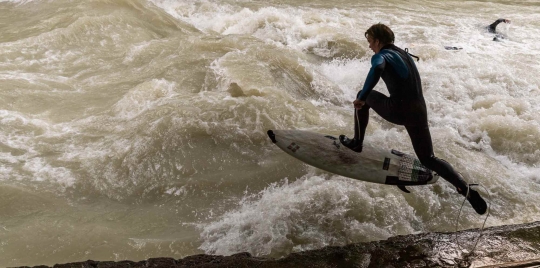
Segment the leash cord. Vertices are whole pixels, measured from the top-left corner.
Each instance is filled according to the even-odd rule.
[[[491,200],[490,195],[486,188],[484,186],[477,184],[468,184],[467,187],[467,192],[460,208],[459,211],[458,215],[456,219],[456,229],[455,227],[456,238],[455,240],[458,247],[462,252],[463,250],[458,241],[458,232],[459,220],[461,213],[463,207],[466,200],[467,200],[467,196],[469,196],[470,187],[473,186],[481,186],[488,194],[488,200]],[[488,209],[487,212],[488,212],[483,222],[482,226],[480,230],[480,233],[470,253],[474,252],[481,237],[488,217],[489,217],[490,213],[491,201],[490,201],[488,205]]]

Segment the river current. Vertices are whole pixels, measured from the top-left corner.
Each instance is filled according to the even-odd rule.
[[[420,57],[418,66],[429,113],[429,122],[436,155],[452,163],[471,182],[482,184],[480,190],[492,202],[487,226],[530,222],[540,220],[540,4],[536,1],[431,1],[425,0],[337,1],[127,0],[51,1],[0,0],[0,266],[43,265],[86,260],[139,260],[152,257],[181,257],[202,253],[226,255],[247,251],[257,256],[281,257],[290,253],[329,246],[384,239],[392,236],[425,232],[453,232],[462,197],[444,179],[431,186],[412,187],[409,195],[394,187],[357,181],[321,171],[290,157],[270,142],[265,132],[269,129],[303,129],[336,135],[353,133],[352,103],[370,68],[371,52],[363,34],[371,25],[380,22],[389,25],[396,33],[396,45]],[[413,153],[405,128],[388,123],[373,112],[365,142]],[[465,203],[459,229],[480,228],[484,219]],[[507,37],[496,43],[485,27],[500,17],[512,20],[510,24],[500,24],[496,30]],[[374,90],[388,94],[381,80]],[[445,50],[445,45],[462,49]]]

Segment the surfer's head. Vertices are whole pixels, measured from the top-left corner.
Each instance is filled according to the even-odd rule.
[[[394,34],[392,30],[387,26],[383,24],[379,23],[373,25],[365,32],[365,36],[368,40],[369,46],[375,53],[378,53],[383,46],[394,43]]]

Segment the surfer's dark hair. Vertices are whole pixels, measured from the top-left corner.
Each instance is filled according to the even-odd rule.
[[[394,43],[394,39],[395,39],[393,31],[387,26],[383,24],[379,23],[371,26],[365,33],[365,37],[371,36],[374,39],[384,44],[390,44]]]

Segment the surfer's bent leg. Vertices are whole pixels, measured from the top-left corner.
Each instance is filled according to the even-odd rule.
[[[360,110],[355,109],[354,118],[354,138],[350,139],[344,135],[339,135],[340,142],[345,146],[356,152],[362,152],[363,146],[363,142],[367,125],[369,121],[369,109],[370,109],[369,105],[365,104]]]
[[[401,112],[398,108],[400,100],[393,99],[377,91],[371,91],[361,109],[357,110],[355,108],[354,122],[355,130],[354,139],[349,139],[344,135],[339,136],[342,144],[356,152],[361,152],[367,126],[369,122],[369,110],[372,109],[383,118],[388,121],[395,124],[404,125],[405,119],[405,113]]]
[[[370,105],[368,101],[373,94],[379,92],[372,91],[365,103],[361,109],[354,109],[354,137],[352,140],[348,138],[344,135],[340,135],[340,142],[345,146],[356,152],[362,152],[363,142],[367,126],[369,122],[369,115]]]
[[[358,141],[360,145],[362,144],[364,139],[367,126],[369,122],[369,110],[372,108],[382,117],[388,121],[397,124],[403,124],[403,119],[400,113],[395,113],[395,100],[393,100],[387,96],[377,91],[371,91],[366,100],[365,105],[361,109],[357,110],[355,108],[355,134],[354,138]]]
[[[434,156],[433,151],[432,142],[428,126],[405,126],[408,132],[412,142],[415,151],[421,163],[428,168],[434,171],[453,185],[454,185],[459,193],[465,196],[471,205],[478,214],[484,214],[487,210],[487,205],[478,192],[473,189],[467,189],[468,185],[463,179],[461,175],[455,171],[451,165],[447,162]]]
[[[438,174],[457,188],[458,192],[463,192],[467,187],[467,183],[463,179],[459,173],[455,171],[453,167],[447,162],[434,156],[432,141],[428,126],[405,126],[410,137],[415,152],[421,163]]]
[[[400,108],[401,100],[394,99],[387,96],[377,91],[371,91],[366,100],[366,104],[371,108],[379,115],[384,119],[392,123],[400,125],[405,125],[405,114]]]
[[[369,122],[369,111],[370,107],[367,103],[360,109],[355,109],[355,117],[354,115],[355,123],[355,130],[354,139],[358,141],[359,141],[360,146],[362,144],[364,139],[367,126]]]

